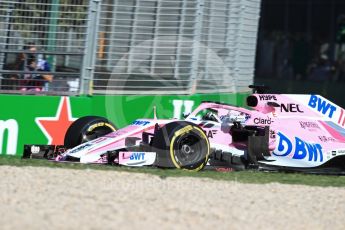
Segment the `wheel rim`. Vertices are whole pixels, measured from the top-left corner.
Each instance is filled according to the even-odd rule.
[[[198,162],[203,159],[202,152],[203,143],[200,141],[200,137],[194,134],[189,134],[183,136],[178,139],[176,143],[176,147],[174,151],[175,155],[174,153],[176,159],[182,167],[184,167],[189,166]]]

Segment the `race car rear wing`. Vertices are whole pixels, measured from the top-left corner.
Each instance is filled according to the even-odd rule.
[[[253,94],[248,96],[246,101],[247,105],[255,110],[266,114],[271,112],[277,115],[287,117],[306,117],[310,119],[315,119],[328,121],[332,121],[337,124],[343,127],[345,126],[345,110],[339,106],[335,104],[323,97],[319,95],[315,95],[281,94]]]

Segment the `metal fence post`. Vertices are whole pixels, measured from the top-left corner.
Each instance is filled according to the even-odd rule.
[[[59,0],[53,0],[52,3],[50,11],[49,25],[48,36],[48,51],[55,51],[56,39],[56,34],[58,21],[59,9]],[[56,56],[54,55],[49,55],[47,59],[48,59],[48,61],[51,65],[51,70],[54,71],[56,70]]]
[[[198,0],[194,28],[193,42],[192,63],[192,68],[190,83],[189,87],[190,93],[191,95],[195,92],[197,85],[197,81],[199,69],[199,55],[201,43],[201,32],[203,20],[203,16],[205,0]]]
[[[234,30],[237,30],[236,24],[234,20],[230,17],[234,17],[235,13],[236,3],[237,2],[231,1],[227,3],[227,17],[226,40],[227,55],[224,61],[226,65],[229,70],[230,75],[230,79],[227,79],[231,85],[230,89],[231,89],[232,92],[236,92],[236,84],[234,81],[235,68],[235,64],[234,60],[236,60],[235,53],[237,50],[233,43],[234,35]]]
[[[185,23],[186,10],[187,0],[182,0],[181,5],[181,11],[179,28],[178,35],[176,51],[174,67],[174,77],[175,79],[179,79],[180,75],[179,75],[181,71],[179,70],[180,64],[181,49],[183,38],[184,40],[182,33],[183,35],[183,30]]]
[[[11,4],[9,8],[7,9],[5,23],[6,36],[5,45],[5,49],[8,49],[9,41],[10,41],[11,31],[11,18],[13,13],[14,5],[15,4]],[[6,69],[4,68],[7,63],[7,53],[5,53],[1,52],[0,57],[0,63],[2,70]],[[2,78],[2,74],[0,74],[0,79]]]
[[[101,0],[91,0],[90,3],[88,19],[88,26],[87,31],[85,48],[82,67],[80,83],[80,94],[85,95],[92,95],[92,91],[95,65],[97,54],[97,43],[99,26],[99,22],[101,7]]]

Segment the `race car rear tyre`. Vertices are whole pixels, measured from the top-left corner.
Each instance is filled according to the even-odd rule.
[[[210,154],[210,145],[207,137],[202,129],[192,123],[183,121],[167,123],[166,125],[156,131],[152,143],[152,148],[157,154],[157,159],[156,164],[158,167],[173,168],[177,168],[194,171],[200,171],[206,164]]]
[[[64,140],[64,146],[67,148],[72,148],[82,143],[90,141],[99,137],[107,134],[116,130],[116,127],[107,119],[102,117],[94,116],[86,116],[80,118],[73,122],[66,132]]]

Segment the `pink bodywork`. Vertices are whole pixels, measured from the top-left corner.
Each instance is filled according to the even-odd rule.
[[[271,152],[273,160],[287,166],[291,165],[291,162],[285,163],[289,159],[296,159],[300,160],[297,165],[302,164],[301,167],[308,166],[316,166],[321,164],[324,160],[332,158],[335,150],[337,155],[345,153],[345,139],[344,135],[345,115],[343,109],[324,98],[317,95],[293,95],[261,94],[252,94],[251,99],[256,103],[249,109],[219,103],[205,102],[200,104],[185,120],[200,126],[205,132],[209,139],[211,148],[220,149],[224,151],[230,152],[234,155],[241,155],[245,154],[245,146],[241,146],[232,142],[232,138],[230,134],[230,129],[234,121],[240,122],[244,126],[270,126],[269,143],[269,149]],[[145,132],[153,134],[156,124],[160,127],[175,120],[145,119],[138,119],[128,126],[92,141],[69,150],[67,154],[81,158],[86,162],[101,162],[101,155],[108,151],[125,148],[125,139],[128,137],[134,137],[138,138],[138,145],[141,140],[143,132]],[[216,112],[216,121],[204,120],[199,114],[207,109],[211,109]],[[320,155],[317,160],[315,155]]]

